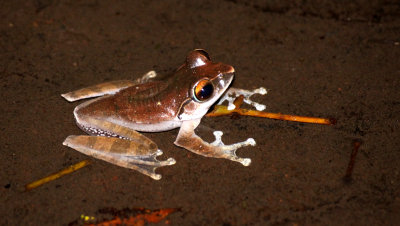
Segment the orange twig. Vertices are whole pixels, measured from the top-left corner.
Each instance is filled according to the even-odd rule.
[[[233,104],[235,105],[235,109],[239,109],[242,104],[243,104],[244,100],[244,96],[242,95],[238,96],[234,101]]]
[[[335,120],[333,119],[323,118],[309,117],[303,116],[289,115],[278,113],[273,113],[254,110],[244,109],[235,107],[237,108],[228,111],[227,106],[221,105],[216,105],[213,111],[207,114],[206,116],[213,117],[226,115],[230,115],[234,113],[236,113],[240,115],[249,116],[268,118],[282,120],[290,121],[294,121],[308,123],[312,123],[330,125],[335,124]]]

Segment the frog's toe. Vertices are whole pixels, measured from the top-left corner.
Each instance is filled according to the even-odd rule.
[[[259,88],[254,90],[253,89],[253,93],[257,93],[258,94],[263,95],[267,94],[267,92],[266,88],[262,87]]]
[[[241,161],[239,161],[242,165],[247,166],[249,166],[251,163],[251,159],[249,158],[243,158],[245,159],[241,159]]]
[[[160,174],[156,174],[155,171],[157,168],[165,166],[173,165],[177,162],[174,158],[170,158],[164,161],[160,161],[156,159],[156,157],[162,155],[162,151],[158,149],[158,151],[151,155],[145,156],[129,156],[125,163],[127,163],[125,167],[128,168],[136,170],[144,174],[149,176],[154,179],[157,180],[161,179],[162,176]]]
[[[147,175],[149,176],[153,179],[156,180],[160,180],[162,177],[162,175],[158,174],[153,174],[151,175]]]
[[[244,166],[249,166],[251,163],[251,159],[249,158],[241,158],[236,156],[232,158],[229,158],[229,160],[238,162],[242,164]]]
[[[222,146],[225,144],[223,143],[221,137],[222,139],[223,132],[221,131],[214,131],[213,134],[215,137],[215,141],[211,143],[211,145],[218,146]]]
[[[126,156],[132,159],[132,163],[135,164],[135,163],[149,165],[159,167],[163,166],[172,165],[176,163],[176,161],[174,158],[170,158],[164,161],[160,161],[156,159],[157,156],[161,156],[163,154],[162,150],[158,149],[157,150],[157,151],[151,154],[146,155],[128,156]]]
[[[136,161],[130,162],[130,167],[126,167],[129,168],[134,169],[140,172],[141,173],[146,175],[156,180],[159,180],[163,177],[159,174],[156,174],[155,171],[158,167],[166,166],[175,164],[176,163],[175,159],[171,158],[168,159],[164,161],[160,161],[156,160],[153,162],[149,162],[143,163]]]
[[[250,138],[245,141],[236,143],[231,145],[227,145],[222,147],[225,153],[227,159],[238,162],[245,166],[249,166],[251,162],[251,159],[249,158],[241,158],[236,155],[236,150],[242,147],[247,146],[255,146],[256,143],[254,139],[252,138]]]
[[[168,158],[168,159],[164,161],[160,161],[156,160],[156,162],[160,164],[160,166],[164,166],[173,165],[177,162],[176,161],[174,158]]]
[[[256,145],[256,141],[252,138],[248,138],[245,142],[248,144],[246,145],[255,146]]]
[[[258,94],[263,95],[267,94],[267,90],[263,87],[259,87],[261,88],[255,89],[252,91],[248,91],[247,95],[244,96],[244,102],[255,107],[257,109],[255,110],[261,111],[265,110],[266,106],[266,105],[258,103],[254,101],[250,100],[250,97],[255,94]]]

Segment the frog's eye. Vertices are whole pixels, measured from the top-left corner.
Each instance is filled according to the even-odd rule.
[[[203,49],[195,49],[194,51],[198,52],[199,53],[205,57],[208,61],[211,61],[209,54]]]
[[[209,56],[207,52],[205,50],[199,49],[195,49],[189,53],[186,59],[186,64],[187,64],[189,68],[193,68],[202,66],[206,64],[210,61],[211,61]]]
[[[194,97],[196,101],[201,102],[206,100],[209,99],[212,95],[214,91],[214,87],[212,83],[208,80],[201,80],[195,85],[194,90]]]

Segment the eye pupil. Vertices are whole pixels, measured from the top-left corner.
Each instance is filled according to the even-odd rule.
[[[201,89],[199,97],[201,99],[206,99],[211,96],[211,95],[213,91],[213,86],[210,84],[205,85],[202,89]]]
[[[206,80],[207,81],[202,80],[204,81],[200,81],[195,88],[195,97],[198,101],[202,101],[206,100],[212,96],[214,89],[212,83]]]

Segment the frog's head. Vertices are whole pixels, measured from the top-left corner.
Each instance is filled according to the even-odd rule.
[[[207,52],[201,49],[197,49],[190,52],[187,56],[185,64],[181,67],[186,71],[185,75],[190,74],[190,86],[188,95],[189,97],[186,102],[182,105],[178,117],[182,120],[188,120],[201,118],[206,114],[208,110],[223,94],[229,86],[233,79],[235,70],[232,66],[225,64],[212,62]]]

